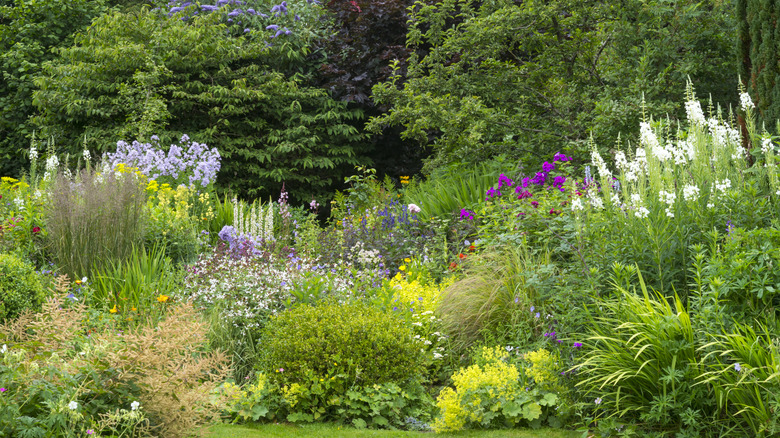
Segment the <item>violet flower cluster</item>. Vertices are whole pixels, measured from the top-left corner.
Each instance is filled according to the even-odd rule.
[[[202,13],[220,13],[224,15],[224,21],[231,27],[238,27],[236,34],[248,33],[255,29],[264,29],[272,32],[269,38],[276,38],[283,35],[290,35],[294,32],[277,20],[284,20],[289,25],[301,20],[300,16],[293,13],[290,19],[286,18],[291,11],[286,0],[270,7],[267,14],[258,10],[269,6],[265,3],[254,0],[218,0],[213,4],[199,4],[195,7],[189,7],[194,5],[192,1],[171,0],[168,4],[168,9],[163,9],[163,13],[167,12],[168,17],[176,16],[182,20],[186,21]],[[308,5],[320,5],[319,0],[307,0]]]
[[[545,161],[542,166],[542,171],[537,173],[533,176],[523,178],[520,184],[516,185],[514,181],[502,173],[499,177],[497,186],[487,189],[485,201],[489,201],[493,198],[502,196],[502,189],[505,188],[504,192],[511,191],[514,187],[514,194],[517,195],[517,199],[523,199],[532,197],[534,195],[528,190],[529,186],[543,186],[547,183],[563,192],[565,189],[566,177],[561,175],[553,177],[549,182],[550,173],[556,170],[556,163],[571,161],[571,157],[558,153],[554,155],[552,163]]]
[[[202,187],[206,187],[213,183],[221,166],[221,156],[216,148],[209,149],[207,145],[191,141],[187,135],[183,135],[179,145],[172,144],[167,153],[159,147],[155,147],[150,143],[142,143],[135,141],[131,144],[121,141],[117,142],[117,149],[115,153],[107,153],[105,157],[110,165],[114,167],[121,163],[131,167],[137,167],[141,173],[154,180],[163,177],[171,177],[177,184],[185,180],[190,187],[198,184]],[[158,136],[152,136],[152,141],[159,146],[159,140]]]

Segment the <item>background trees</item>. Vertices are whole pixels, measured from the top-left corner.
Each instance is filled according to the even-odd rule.
[[[616,3],[597,1],[496,1],[447,0],[423,5],[419,2],[413,14],[407,42],[414,48],[403,85],[397,82],[401,75],[374,87],[374,99],[390,108],[389,112],[372,120],[370,127],[375,130],[385,125],[404,126],[403,137],[433,147],[436,155],[429,168],[457,161],[468,162],[503,153],[526,159],[564,149],[583,150],[591,133],[599,145],[609,145],[618,133],[632,133],[641,115],[642,95],[652,113],[666,112],[673,117],[680,114],[679,96],[683,94],[686,78],[690,77],[699,89],[719,100],[733,93],[735,82],[732,5],[727,2],[703,2],[627,1]]]

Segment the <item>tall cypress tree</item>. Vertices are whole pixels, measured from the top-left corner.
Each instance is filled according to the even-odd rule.
[[[780,117],[780,54],[778,47],[780,40],[780,1],[772,0],[737,0],[739,73],[743,84],[752,98],[758,110],[760,119],[765,122],[767,129],[774,128]]]

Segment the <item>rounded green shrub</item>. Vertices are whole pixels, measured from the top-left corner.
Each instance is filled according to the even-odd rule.
[[[381,384],[387,382],[401,383],[419,374],[422,370],[423,357],[421,352],[422,342],[407,325],[401,324],[396,316],[362,303],[341,304],[333,302],[322,302],[314,306],[299,306],[275,316],[264,328],[261,348],[264,352],[261,361],[264,371],[280,384],[306,383],[313,378],[326,380],[337,377],[349,385]]]
[[[45,298],[44,287],[39,276],[32,265],[22,260],[17,256],[12,254],[0,254],[0,321],[14,318],[27,309],[39,310]]]

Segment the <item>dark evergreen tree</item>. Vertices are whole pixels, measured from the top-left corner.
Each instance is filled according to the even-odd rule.
[[[737,0],[739,73],[743,84],[757,108],[760,122],[764,123],[767,129],[774,129],[780,117],[780,91],[779,76],[780,70],[778,63],[780,56],[778,49],[780,42],[780,1],[770,0]]]

